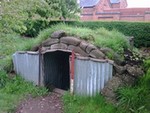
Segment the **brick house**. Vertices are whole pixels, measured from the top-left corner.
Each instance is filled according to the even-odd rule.
[[[114,20],[131,21],[150,21],[150,8],[127,8],[127,1],[125,0],[80,0],[79,2],[81,9],[81,20],[86,21],[95,20],[93,21],[102,20]]]

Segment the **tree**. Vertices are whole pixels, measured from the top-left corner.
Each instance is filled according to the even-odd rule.
[[[63,17],[64,19],[69,18],[73,18],[73,19],[79,16],[78,15],[78,14],[80,11],[79,5],[78,5],[76,0],[45,0],[51,8],[53,10],[51,12],[53,16],[53,13],[59,17]],[[60,13],[54,13],[58,11]]]
[[[14,31],[21,33],[24,33],[27,29],[26,25],[25,27],[25,22],[29,20],[34,20],[38,19],[43,20],[59,19],[60,17],[67,18],[75,18],[77,13],[79,12],[79,10],[76,0],[1,0],[0,5],[0,17],[1,19],[0,26],[4,27],[2,28],[3,32],[7,32]]]
[[[49,18],[59,18],[61,16],[61,12],[60,1],[62,0],[45,0],[49,6],[51,10],[50,10],[49,14]]]
[[[0,15],[1,19],[1,25],[3,28],[3,32],[10,32],[15,31],[21,33],[25,32],[27,29],[25,25],[24,26],[24,22],[29,20],[32,19],[42,19],[42,16],[37,12],[40,11],[44,11],[42,12],[49,10],[50,10],[49,5],[43,0],[44,1],[40,0],[5,0],[1,1],[1,11]]]

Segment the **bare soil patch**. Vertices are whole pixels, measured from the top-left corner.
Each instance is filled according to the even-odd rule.
[[[59,94],[57,93],[52,92],[50,93],[46,96],[42,96],[34,98],[30,98],[26,100],[20,104],[16,111],[16,113],[63,113],[63,103],[61,97],[62,99],[62,94]]]

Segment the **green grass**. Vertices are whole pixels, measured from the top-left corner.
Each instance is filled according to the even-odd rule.
[[[117,49],[119,49],[128,48],[129,46],[127,39],[123,34],[115,30],[109,31],[104,28],[101,28],[94,30],[88,28],[76,27],[68,26],[64,24],[60,24],[58,25],[57,25],[53,27],[51,27],[55,30],[53,31],[61,29],[62,30],[66,31],[67,34],[79,37],[82,39],[87,40],[89,42],[90,42],[99,47],[107,47],[111,48],[115,51],[121,51]],[[50,28],[51,29],[46,29],[49,31],[52,29]]]
[[[13,53],[16,51],[21,50],[27,50],[31,48],[32,44],[34,41],[34,39],[26,39],[21,37],[21,36],[14,34],[1,34],[0,37],[0,70],[7,70],[7,71],[11,70],[12,63],[11,61],[12,57],[11,59]]]
[[[147,67],[146,70],[147,71],[145,75],[139,79],[138,83],[134,86],[132,87],[126,86],[128,87],[124,87],[120,89],[119,88],[117,94],[118,92],[119,106],[121,107],[128,112],[139,113],[149,113],[150,111],[150,65],[148,68],[147,65],[149,62],[149,60],[148,60],[146,61],[145,62],[145,66]]]
[[[115,30],[110,31],[112,32],[107,32],[109,31],[103,28],[100,29],[97,29],[97,39],[96,37],[94,44],[95,42],[95,45],[102,47],[107,47],[112,49],[117,52],[123,52],[124,47],[125,48],[129,48],[129,43],[128,45],[127,39],[124,35],[119,32]]]
[[[144,64],[144,68],[147,72],[150,67],[150,59],[146,59],[148,60],[145,60]]]
[[[22,99],[26,96],[29,95],[33,97],[47,94],[47,89],[42,87],[37,87],[32,84],[33,83],[27,82],[19,76],[17,76],[10,78],[10,76],[4,71],[0,71],[0,113],[9,112],[13,112],[19,103],[21,99]]]
[[[122,109],[118,108],[107,102],[106,101],[103,96],[102,96],[99,94],[95,95],[97,96],[91,97],[84,97],[75,95],[71,95],[68,93],[66,93],[63,98],[64,103],[64,107],[65,113],[125,113]]]

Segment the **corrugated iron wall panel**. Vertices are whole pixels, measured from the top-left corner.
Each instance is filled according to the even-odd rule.
[[[76,94],[90,96],[96,95],[95,94],[100,92],[100,90],[104,88],[104,86],[108,80],[110,80],[112,77],[112,64],[111,64],[107,62],[101,62],[95,61],[88,59],[80,59],[76,58],[75,61],[75,67],[74,84],[74,93]]]
[[[13,56],[14,70],[15,68],[16,73],[20,75],[27,80],[31,81],[35,84],[37,85],[41,84],[39,82],[44,85],[43,83],[47,83],[45,85],[53,84],[54,85],[58,88],[67,89],[69,88],[69,83],[70,85],[69,78],[69,57],[70,53],[61,52],[45,53],[40,62],[45,64],[41,64],[41,68],[39,61],[40,63],[39,55],[38,53],[24,52],[16,52]],[[106,60],[102,61],[95,61],[94,59],[84,58],[77,58],[79,57],[75,58],[75,62],[74,71],[75,71],[74,76],[74,90],[75,94],[83,95],[88,96],[92,96],[101,91],[104,87],[108,80],[112,79],[112,74],[113,68],[112,64],[107,62]],[[41,78],[40,75],[40,70],[41,72]]]
[[[25,53],[21,52],[15,52],[17,53],[13,54],[13,59],[14,69],[16,73],[20,75],[25,79],[32,82],[37,85],[39,85],[39,54],[35,52],[36,53],[31,52],[33,53],[23,52]]]

